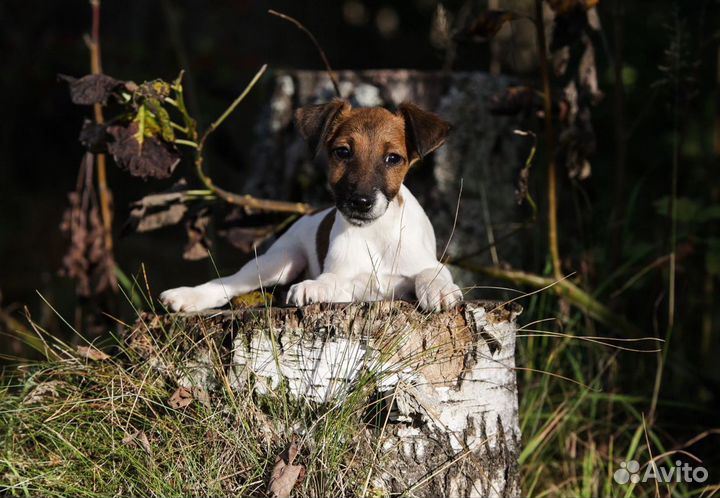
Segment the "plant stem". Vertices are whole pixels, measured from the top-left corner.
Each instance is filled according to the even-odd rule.
[[[264,64],[243,91],[223,113],[220,117],[215,120],[205,131],[199,143],[199,147],[202,147],[209,134],[219,127],[244,99],[267,70],[267,64]]]
[[[215,120],[202,135],[197,144],[195,158],[196,174],[207,189],[226,202],[252,209],[277,212],[305,214],[314,210],[309,204],[261,199],[257,199],[249,195],[239,195],[225,190],[214,184],[213,180],[204,172],[204,159],[203,155],[205,143],[210,134],[219,127],[246,97],[267,69],[267,65],[263,65],[243,91],[223,113],[220,117]],[[186,118],[186,122],[189,128],[195,133],[194,126],[187,116],[182,99],[178,99],[180,110]]]
[[[508,270],[497,267],[490,267],[463,263],[457,266],[471,271],[514,283],[515,284],[529,286],[539,290],[545,288],[566,300],[595,319],[607,326],[618,329],[630,337],[636,337],[640,335],[635,327],[623,317],[614,313],[592,296],[565,278],[557,279],[550,277],[546,277],[518,270]]]
[[[112,226],[112,194],[108,187],[107,176],[106,158],[105,154],[97,154],[96,157],[98,181],[98,186],[104,234],[104,242],[105,248],[109,253],[113,249]],[[90,4],[92,9],[92,29],[89,44],[91,59],[91,70],[92,74],[102,74],[100,43],[100,0],[90,0]],[[104,116],[102,106],[99,102],[94,105],[94,113],[96,124],[104,124]]]
[[[341,95],[338,83],[334,75],[328,59],[324,51],[315,37],[300,21],[292,17],[271,9],[269,9],[268,13],[290,22],[292,23],[307,35],[318,51],[325,66],[327,72],[335,91],[337,97],[340,99]]]
[[[558,241],[557,214],[557,184],[555,154],[555,136],[553,123],[552,102],[550,83],[550,72],[547,54],[547,47],[544,28],[542,0],[535,0],[535,15],[536,37],[538,46],[539,62],[543,87],[544,113],[548,163],[547,181],[548,209],[548,231],[549,247],[553,271],[553,275],[558,279],[562,277]]]

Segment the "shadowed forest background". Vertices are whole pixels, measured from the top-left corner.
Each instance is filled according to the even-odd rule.
[[[523,490],[552,477],[542,465],[566,477],[568,456],[591,448],[608,459],[608,441],[631,439],[643,416],[664,443],[663,450],[686,449],[702,459],[713,483],[720,479],[717,431],[720,408],[720,317],[718,293],[720,270],[720,38],[720,3],[714,0],[642,1],[602,0],[596,5],[602,28],[593,38],[600,98],[588,107],[594,136],[586,145],[587,163],[573,173],[558,164],[558,227],[562,273],[631,325],[633,333],[590,318],[582,309],[548,291],[521,302],[527,308],[521,323],[554,316],[558,320],[544,328],[570,335],[628,338],[628,334],[666,339],[664,354],[581,349],[574,345],[550,345],[543,339],[521,341],[518,365],[556,373],[597,387],[608,396],[571,415],[579,417],[571,427],[534,439],[578,392],[579,387],[543,383],[531,372],[519,373],[524,412],[538,417],[522,430],[539,455],[526,454],[524,464],[541,479]],[[218,184],[236,193],[255,166],[251,151],[261,131],[257,125],[273,96],[272,76],[282,69],[325,69],[315,47],[297,27],[267,13],[269,7],[297,18],[317,37],[334,70],[395,69],[485,71],[543,91],[532,25],[518,18],[502,24],[492,40],[456,37],[449,58],[448,44],[437,37],[438,5],[434,0],[199,1],[105,1],[102,5],[101,39],[103,72],[122,81],[173,80],[183,68],[187,107],[202,129],[225,110],[264,63],[269,71],[230,118],[212,136],[205,155],[209,173]],[[10,0],[0,3],[0,331],[0,352],[8,366],[36,356],[15,331],[28,329],[24,308],[40,327],[70,341],[73,335],[60,316],[91,338],[102,338],[117,325],[98,311],[132,322],[133,310],[120,292],[79,298],[74,281],[59,274],[69,241],[59,229],[84,151],[77,138],[84,119],[92,117],[92,107],[74,106],[60,74],[78,77],[90,73],[90,56],[83,37],[91,29],[90,8],[86,1],[40,2]],[[194,179],[192,160],[183,160],[172,179],[141,181],[108,160],[108,183],[114,198],[114,258],[124,275],[144,282],[143,265],[153,294],[170,287],[200,283],[216,272],[210,260],[187,261],[182,258],[187,233],[183,225],[140,234],[124,228],[133,201],[170,188],[180,175]],[[542,119],[527,118],[527,128],[537,133],[538,149],[528,176],[528,190],[538,204],[537,217],[519,233],[527,249],[517,270],[552,278],[547,241],[546,143]],[[523,0],[451,1],[442,4],[455,19],[491,8],[533,14],[533,2]],[[213,260],[222,274],[234,270],[251,255],[237,250],[211,229]],[[520,283],[477,274],[477,285],[501,285],[533,291]],[[479,289],[471,295],[476,298],[505,298],[505,293]],[[408,181],[430,181],[430,169],[417,168]],[[669,327],[670,282],[674,279],[674,323]],[[518,163],[506,167],[519,173],[530,149],[525,145]],[[530,219],[527,203],[517,207],[519,217]],[[676,196],[673,204],[673,164],[677,170]],[[539,400],[537,390],[557,394]],[[658,381],[658,364],[667,355]],[[571,489],[546,487],[550,493]],[[593,430],[596,419],[607,420]]]

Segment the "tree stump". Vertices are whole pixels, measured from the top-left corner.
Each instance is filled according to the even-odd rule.
[[[520,445],[515,359],[516,316],[522,311],[519,305],[490,302],[467,302],[448,312],[427,315],[408,302],[310,305],[302,308],[281,307],[219,311],[158,317],[148,326],[137,327],[125,338],[130,348],[138,352],[151,363],[158,360],[151,349],[159,347],[152,338],[154,329],[179,329],[187,342],[185,365],[154,365],[158,368],[175,369],[181,385],[211,390],[219,384],[218,372],[208,359],[212,348],[225,349],[226,377],[234,389],[252,390],[260,396],[272,390],[287,389],[290,395],[314,403],[341,402],[357,388],[358,384],[372,378],[378,399],[385,400],[375,430],[379,454],[373,489],[385,495],[475,497],[520,495],[518,460]],[[210,346],[201,339],[211,337]]]

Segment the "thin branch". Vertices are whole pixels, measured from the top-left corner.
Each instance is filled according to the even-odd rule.
[[[268,13],[290,22],[294,24],[299,29],[305,33],[310,39],[318,51],[321,57],[333,86],[337,97],[341,97],[339,86],[326,55],[324,51],[315,37],[300,21],[292,17],[269,8]]]
[[[104,243],[106,251],[110,252],[113,248],[112,227],[112,194],[108,187],[107,176],[106,158],[105,154],[97,154],[96,158],[98,178],[98,187],[104,235]],[[92,74],[102,74],[101,54],[100,43],[100,0],[90,0],[90,4],[92,9],[92,20],[91,35],[88,41],[88,46],[90,50],[91,62],[91,70]],[[94,103],[94,113],[96,124],[103,124],[105,120],[101,103]]]
[[[496,267],[488,267],[466,263],[462,263],[457,266],[471,271],[517,284],[532,287],[536,289],[546,289],[569,302],[595,319],[607,326],[619,329],[631,338],[639,336],[637,329],[624,318],[610,310],[592,296],[566,278],[558,279],[551,277],[546,277],[518,270],[508,270]]]
[[[548,236],[553,272],[556,278],[561,278],[561,267],[558,243],[557,208],[557,179],[555,155],[555,138],[552,109],[552,98],[550,84],[550,70],[547,55],[547,46],[544,28],[542,0],[535,0],[535,20],[540,69],[543,85],[543,94],[545,126],[548,162],[547,183],[548,193]]]
[[[246,97],[267,69],[267,65],[263,65],[243,91],[223,113],[205,130],[197,144],[195,156],[195,163],[197,176],[208,189],[218,197],[227,202],[236,205],[258,210],[289,213],[304,214],[314,211],[313,207],[307,204],[263,199],[258,199],[249,195],[239,195],[223,189],[215,184],[212,179],[205,173],[203,164],[204,160],[203,154],[206,141],[210,134],[220,126]],[[186,123],[192,128],[190,120],[186,117]],[[181,112],[185,111],[183,104]]]

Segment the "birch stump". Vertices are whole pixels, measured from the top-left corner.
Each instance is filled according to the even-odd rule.
[[[137,327],[125,338],[129,346],[152,362],[153,328],[177,328],[189,347],[184,366],[155,365],[182,371],[180,384],[211,390],[218,382],[218,373],[209,361],[210,348],[226,348],[227,377],[234,389],[253,390],[259,395],[275,389],[288,389],[292,395],[313,403],[338,402],[351,394],[361,378],[373,377],[379,398],[386,400],[386,409],[377,447],[381,449],[372,488],[384,495],[432,497],[512,497],[520,495],[518,462],[520,438],[515,362],[516,317],[522,311],[519,305],[488,302],[467,302],[453,310],[437,314],[420,313],[413,304],[401,302],[308,305],[302,308],[282,307],[170,315],[157,318],[147,326]],[[211,346],[197,346],[210,336],[214,339]]]

